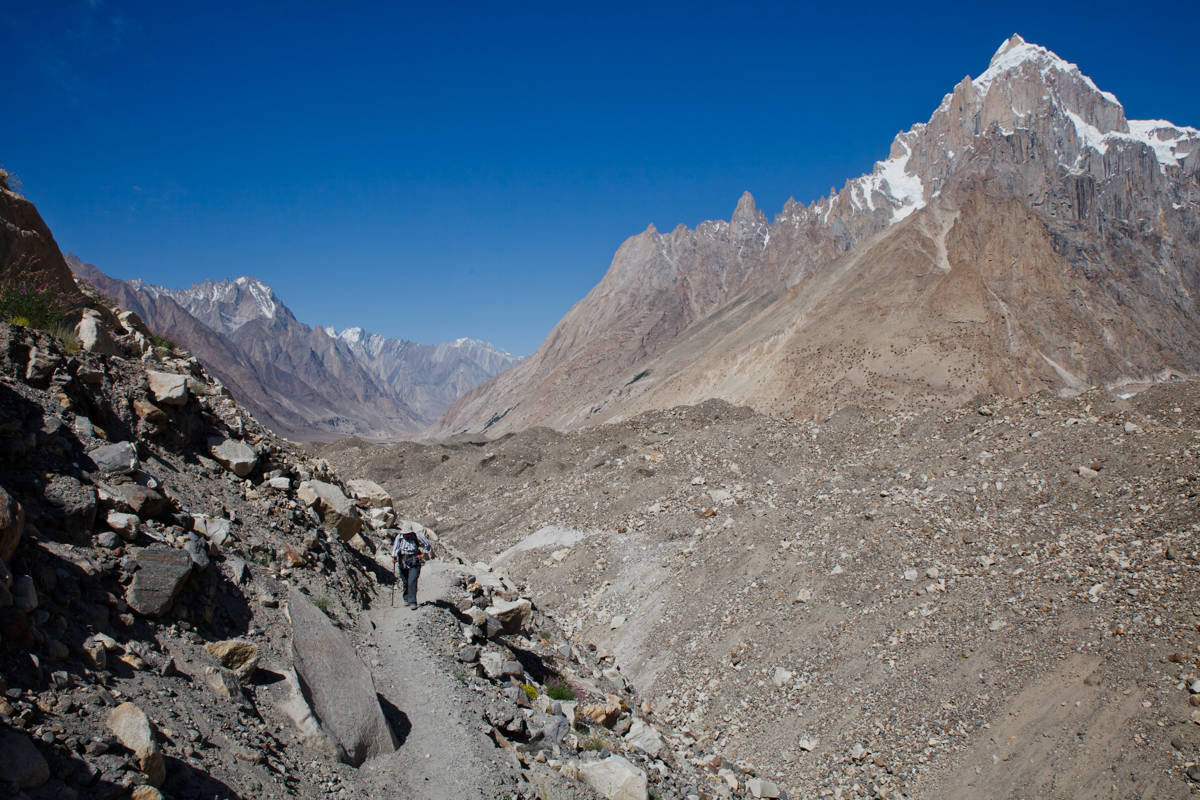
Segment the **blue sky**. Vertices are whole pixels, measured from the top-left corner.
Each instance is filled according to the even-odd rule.
[[[472,335],[519,353],[532,352],[559,318],[601,278],[620,242],[653,223],[661,230],[729,216],[747,188],[771,217],[790,195],[808,203],[883,159],[894,134],[927,117],[960,78],[982,72],[995,48],[1014,31],[1057,52],[1121,99],[1129,116],[1200,125],[1194,39],[1200,7],[994,3],[979,8],[837,3],[728,3],[478,4],[293,2],[268,4],[0,0],[0,44],[6,74],[0,164],[16,174],[63,247],[113,275],[181,287],[201,280],[253,275],[271,284],[302,321],[433,342]]]

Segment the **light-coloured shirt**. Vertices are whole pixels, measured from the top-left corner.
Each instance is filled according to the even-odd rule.
[[[412,541],[404,533],[400,533],[395,538],[392,548],[392,553],[393,557],[397,557],[407,555],[414,555],[418,553],[430,553],[432,546],[429,540],[417,533]]]

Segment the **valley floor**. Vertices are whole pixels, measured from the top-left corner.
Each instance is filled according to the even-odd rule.
[[[689,760],[697,764],[729,763],[782,784],[792,796],[1182,798],[1195,794],[1200,733],[1190,681],[1200,670],[1200,385],[1179,382],[1122,399],[1097,391],[1069,400],[1041,395],[1019,400],[983,397],[956,411],[893,415],[850,409],[820,425],[779,421],[712,401],[571,434],[537,430],[495,440],[376,448],[348,442],[323,448],[325,456],[348,474],[364,474],[384,484],[408,515],[430,514],[443,538],[482,561],[497,560],[578,641],[614,658]]]

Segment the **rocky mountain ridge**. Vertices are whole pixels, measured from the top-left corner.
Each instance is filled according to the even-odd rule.
[[[806,206],[792,201],[770,222],[745,193],[731,219],[660,233],[652,227],[622,244],[602,281],[563,318],[533,357],[459,400],[432,432],[442,436],[465,432],[501,433],[539,424],[568,429],[716,396],[772,413],[822,417],[851,399],[899,408],[961,402],[978,392],[1078,391],[1086,386],[1155,380],[1159,375],[1200,373],[1200,317],[1193,299],[1198,282],[1200,131],[1161,121],[1127,121],[1118,100],[1050,51],[1015,36],[1003,44],[979,79],[963,78],[927,121],[897,135],[887,159],[829,196]],[[1040,297],[1026,297],[1026,285],[1038,285]]]
[[[272,429],[291,438],[303,441],[353,435],[381,441],[414,435],[437,418],[458,396],[519,360],[485,343],[467,339],[433,346],[383,337],[353,328],[340,332],[301,323],[267,284],[247,276],[228,281],[206,281],[183,290],[171,290],[138,280],[120,281],[70,255],[67,259],[75,273],[141,316],[151,328],[187,347]]]

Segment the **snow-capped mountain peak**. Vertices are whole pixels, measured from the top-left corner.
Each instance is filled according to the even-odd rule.
[[[1001,45],[991,59],[987,70],[972,82],[981,93],[986,93],[992,84],[1006,74],[1029,65],[1046,75],[1052,72],[1059,72],[1072,79],[1080,81],[1088,88],[1110,102],[1119,105],[1117,98],[1112,93],[1100,90],[1088,76],[1084,75],[1078,66],[1063,59],[1045,47],[1027,42],[1018,34],[1014,34]]]

